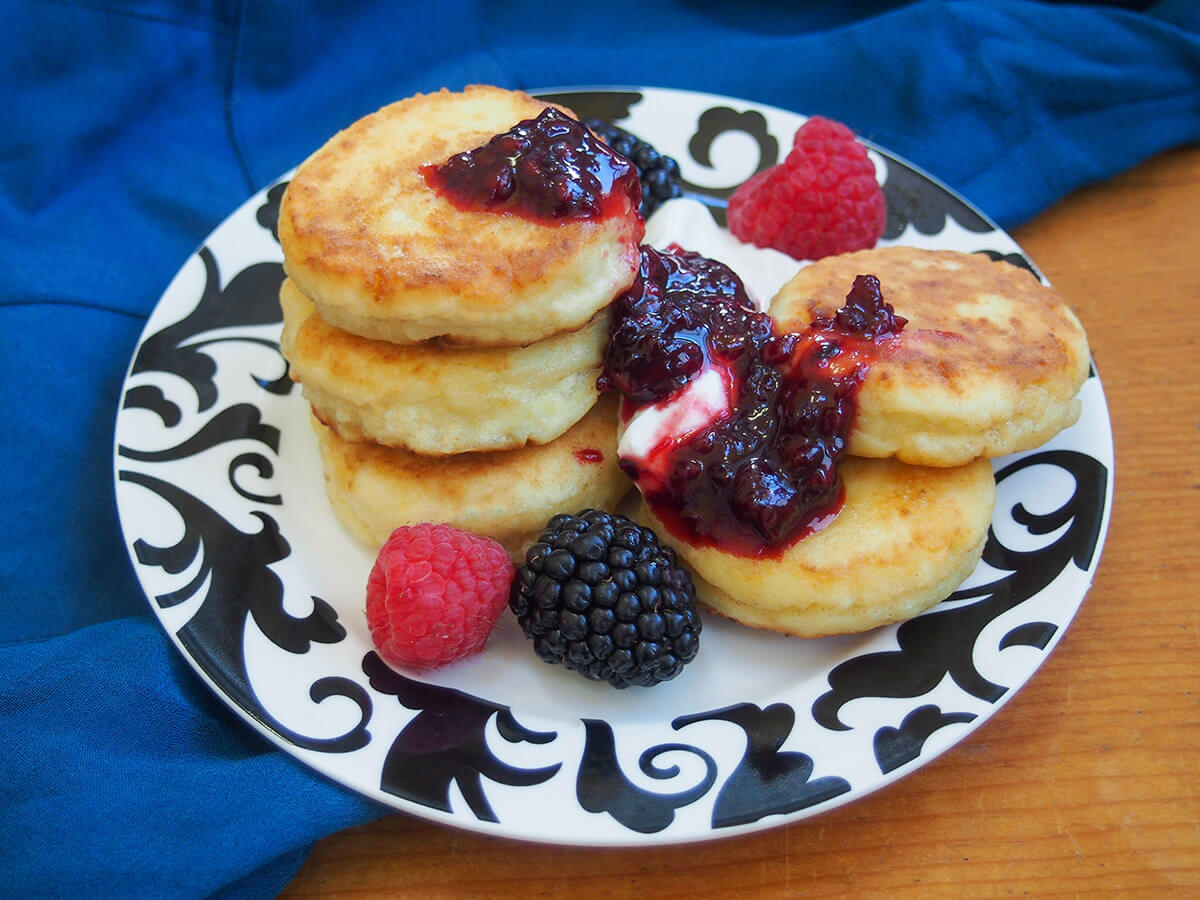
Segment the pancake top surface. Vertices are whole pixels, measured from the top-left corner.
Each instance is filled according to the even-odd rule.
[[[879,278],[884,299],[908,321],[899,337],[889,343],[869,371],[858,399],[862,428],[905,459],[903,432],[911,428],[941,446],[908,456],[908,461],[933,465],[955,465],[982,453],[992,455],[1026,448],[1018,442],[1042,441],[1078,416],[1077,392],[1088,374],[1090,358],[1085,331],[1063,298],[1024,269],[977,254],[898,247],[888,247],[825,258],[802,269],[777,295],[770,308],[780,330],[801,330],[818,317],[830,317],[842,306],[857,274],[874,274]],[[869,450],[862,455],[890,455]],[[852,434],[850,452],[857,452]]]
[[[524,344],[565,328],[578,327],[633,280],[643,225],[637,212],[597,219],[579,219],[548,225],[498,211],[462,211],[428,184],[420,168],[443,163],[456,153],[477,148],[525,119],[534,118],[549,105],[519,92],[475,85],[457,93],[447,91],[410,97],[367,115],[333,137],[302,165],[288,186],[280,212],[279,231],[287,272],[333,323],[366,336],[398,341],[414,341],[445,334],[473,344]]]

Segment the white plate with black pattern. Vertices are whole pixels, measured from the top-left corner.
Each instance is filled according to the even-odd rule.
[[[468,829],[542,842],[614,845],[683,842],[749,832],[810,816],[871,792],[918,768],[980,726],[1029,679],[1067,629],[1092,580],[1110,515],[1113,458],[1111,428],[1101,384],[1094,372],[1082,389],[1082,419],[1041,449],[995,460],[999,497],[982,563],[949,599],[910,622],[857,635],[804,641],[708,618],[697,659],[675,680],[652,688],[617,691],[537,659],[511,616],[505,615],[482,655],[424,676],[390,670],[374,655],[362,610],[372,554],[345,534],[329,511],[307,409],[279,354],[281,255],[274,229],[284,181],[253,197],[220,226],[177,274],[150,318],[127,375],[116,427],[115,476],[120,519],[134,567],[153,610],[188,662],[235,711],[286,751],[342,784],[399,810]],[[547,91],[581,116],[613,120],[680,162],[688,194],[708,205],[718,223],[734,187],[784,153],[803,116],[730,98],[657,89]],[[881,148],[870,147],[889,207],[884,243],[980,252],[1033,268],[1012,239],[949,190]]]

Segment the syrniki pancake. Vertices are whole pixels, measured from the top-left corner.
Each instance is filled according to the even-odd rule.
[[[347,441],[369,441],[432,455],[505,449],[554,440],[580,419],[597,401],[596,381],[609,328],[608,316],[602,312],[578,331],[562,333],[522,348],[446,348],[437,341],[400,345],[360,337],[328,324],[316,312],[314,305],[288,278],[279,292],[284,321],[280,347],[316,416]]]
[[[382,446],[344,441],[314,418],[329,499],[336,515],[351,534],[369,546],[379,547],[398,525],[440,521],[495,538],[517,559],[553,515],[565,509],[613,508],[630,484],[617,465],[615,405],[609,397],[596,404],[583,419],[554,442],[514,450],[433,457]]]
[[[995,501],[995,481],[990,463],[982,458],[954,468],[916,467],[890,459],[846,458],[840,468],[845,486],[844,506],[838,516],[822,530],[793,544],[777,557],[752,558],[680,540],[642,504],[639,516],[671,543],[697,577],[697,594],[711,609],[745,624],[803,637],[859,632],[913,617],[949,596],[975,568],[981,557]]]
[[[473,149],[524,120],[538,116],[549,104],[519,92],[477,85],[462,91],[413,96],[380,109],[337,134],[303,164],[289,184],[280,208],[279,233],[287,272],[330,324],[363,336],[395,342],[414,342],[440,336],[468,345],[519,346],[583,325],[633,281],[644,226],[636,210],[603,218],[566,220],[552,226],[495,211],[461,211],[425,181],[421,168],[441,164],[455,154]]]
[[[980,456],[995,456],[1036,447],[1076,421],[1081,411],[1077,393],[1088,375],[1090,359],[1085,331],[1063,298],[1024,269],[980,255],[902,247],[888,247],[829,257],[805,267],[777,294],[770,308],[780,330],[801,330],[816,318],[830,317],[842,306],[856,275],[873,274],[879,278],[884,299],[909,322],[871,366],[858,398],[858,413],[848,443],[848,453],[870,457],[892,456],[919,465],[954,466]]]

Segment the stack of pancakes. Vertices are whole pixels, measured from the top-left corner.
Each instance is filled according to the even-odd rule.
[[[618,467],[616,405],[595,388],[609,334],[609,303],[635,280],[644,228],[638,213],[547,225],[502,212],[462,210],[426,183],[421,169],[480,146],[547,107],[528,95],[485,86],[413,97],[383,108],[336,135],[301,166],[287,188],[280,210],[279,235],[284,254],[282,350],[310,405],[332,508],[350,533],[376,548],[402,523],[445,522],[498,539],[516,559],[553,514],[590,507],[614,509],[630,485]],[[828,257],[805,267],[777,294],[770,309],[780,331],[802,331],[839,310],[857,274],[873,274],[906,326],[867,371],[841,471],[845,492],[842,510],[828,526],[780,551],[748,556],[690,542],[666,528],[643,503],[640,515],[670,541],[693,572],[705,604],[746,624],[803,636],[855,632],[911,617],[948,596],[978,565],[996,499],[990,458],[1038,446],[1077,420],[1090,359],[1084,330],[1061,297],[1024,270],[979,255],[892,247]]]
[[[301,166],[286,190],[278,220],[287,277],[279,294],[284,317],[281,349],[312,410],[331,506],[348,531],[371,546],[380,546],[398,525],[427,521],[445,522],[497,538],[515,557],[554,513],[590,506],[612,507],[629,486],[617,466],[615,407],[600,399],[595,385],[609,331],[608,305],[635,277],[643,223],[638,215],[569,220],[549,227],[505,212],[460,210],[426,183],[420,169],[481,145],[548,106],[523,93],[473,86],[464,91],[417,95],[374,112],[336,135]]]
[[[973,570],[981,557],[995,501],[995,482],[989,458],[1037,447],[1077,420],[1081,409],[1078,393],[1089,372],[1090,358],[1085,331],[1062,297],[1025,270],[975,254],[891,247],[827,257],[802,269],[775,297],[770,308],[778,331],[804,331],[817,318],[833,318],[858,274],[876,274],[884,297],[908,323],[868,370],[857,399],[858,409],[840,468],[845,490],[843,509],[829,525],[778,554],[752,558],[674,539],[675,547],[694,571],[703,600],[716,611],[747,624],[802,636],[856,632],[909,618],[947,597]],[[654,527],[664,527],[643,503],[641,515]]]

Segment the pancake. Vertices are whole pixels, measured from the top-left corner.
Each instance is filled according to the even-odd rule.
[[[871,366],[858,398],[858,414],[848,442],[848,453],[870,457],[894,456],[912,464],[938,466],[959,465],[978,456],[995,456],[1037,447],[1077,420],[1081,406],[1077,394],[1088,374],[1090,359],[1085,331],[1063,298],[1024,269],[980,255],[902,247],[888,247],[828,257],[805,267],[780,290],[770,307],[780,330],[799,330],[819,316],[832,316],[843,304],[857,274],[874,274],[879,278],[884,299],[909,321],[896,341],[888,343],[882,359]]]
[[[417,95],[382,108],[339,133],[302,164],[288,185],[280,209],[278,230],[287,272],[330,324],[365,337],[404,344],[441,336],[465,345],[518,346],[581,327],[633,281],[639,261],[638,246],[645,227],[636,210],[604,218],[572,220],[550,226],[499,212],[459,210],[426,183],[420,168],[485,144],[490,138],[543,111],[549,105],[521,93],[477,85],[459,93]]]
[[[440,521],[495,538],[518,560],[552,515],[567,509],[614,506],[631,485],[617,466],[615,404],[606,397],[564,435],[550,443],[506,451],[431,457],[376,445],[346,442],[314,418],[313,422],[323,463],[328,496],[335,514],[353,537],[377,549],[398,525]]]
[[[977,566],[986,539],[995,499],[995,481],[990,463],[982,458],[955,468],[915,467],[893,460],[844,459],[840,467],[845,486],[845,503],[839,515],[824,529],[793,544],[777,558],[750,558],[682,541],[662,524],[642,502],[638,517],[655,529],[695,573],[699,599],[718,613],[748,625],[803,637],[852,633],[908,619],[948,597]]]
[[[280,345],[292,378],[300,383],[316,417],[348,441],[369,441],[432,455],[505,449],[554,440],[580,419],[598,400],[596,385],[609,328],[609,315],[601,311],[579,331],[561,333],[521,348],[446,348],[437,341],[400,345],[363,338],[330,325],[317,314],[314,304],[287,278],[279,292],[284,322]]]

